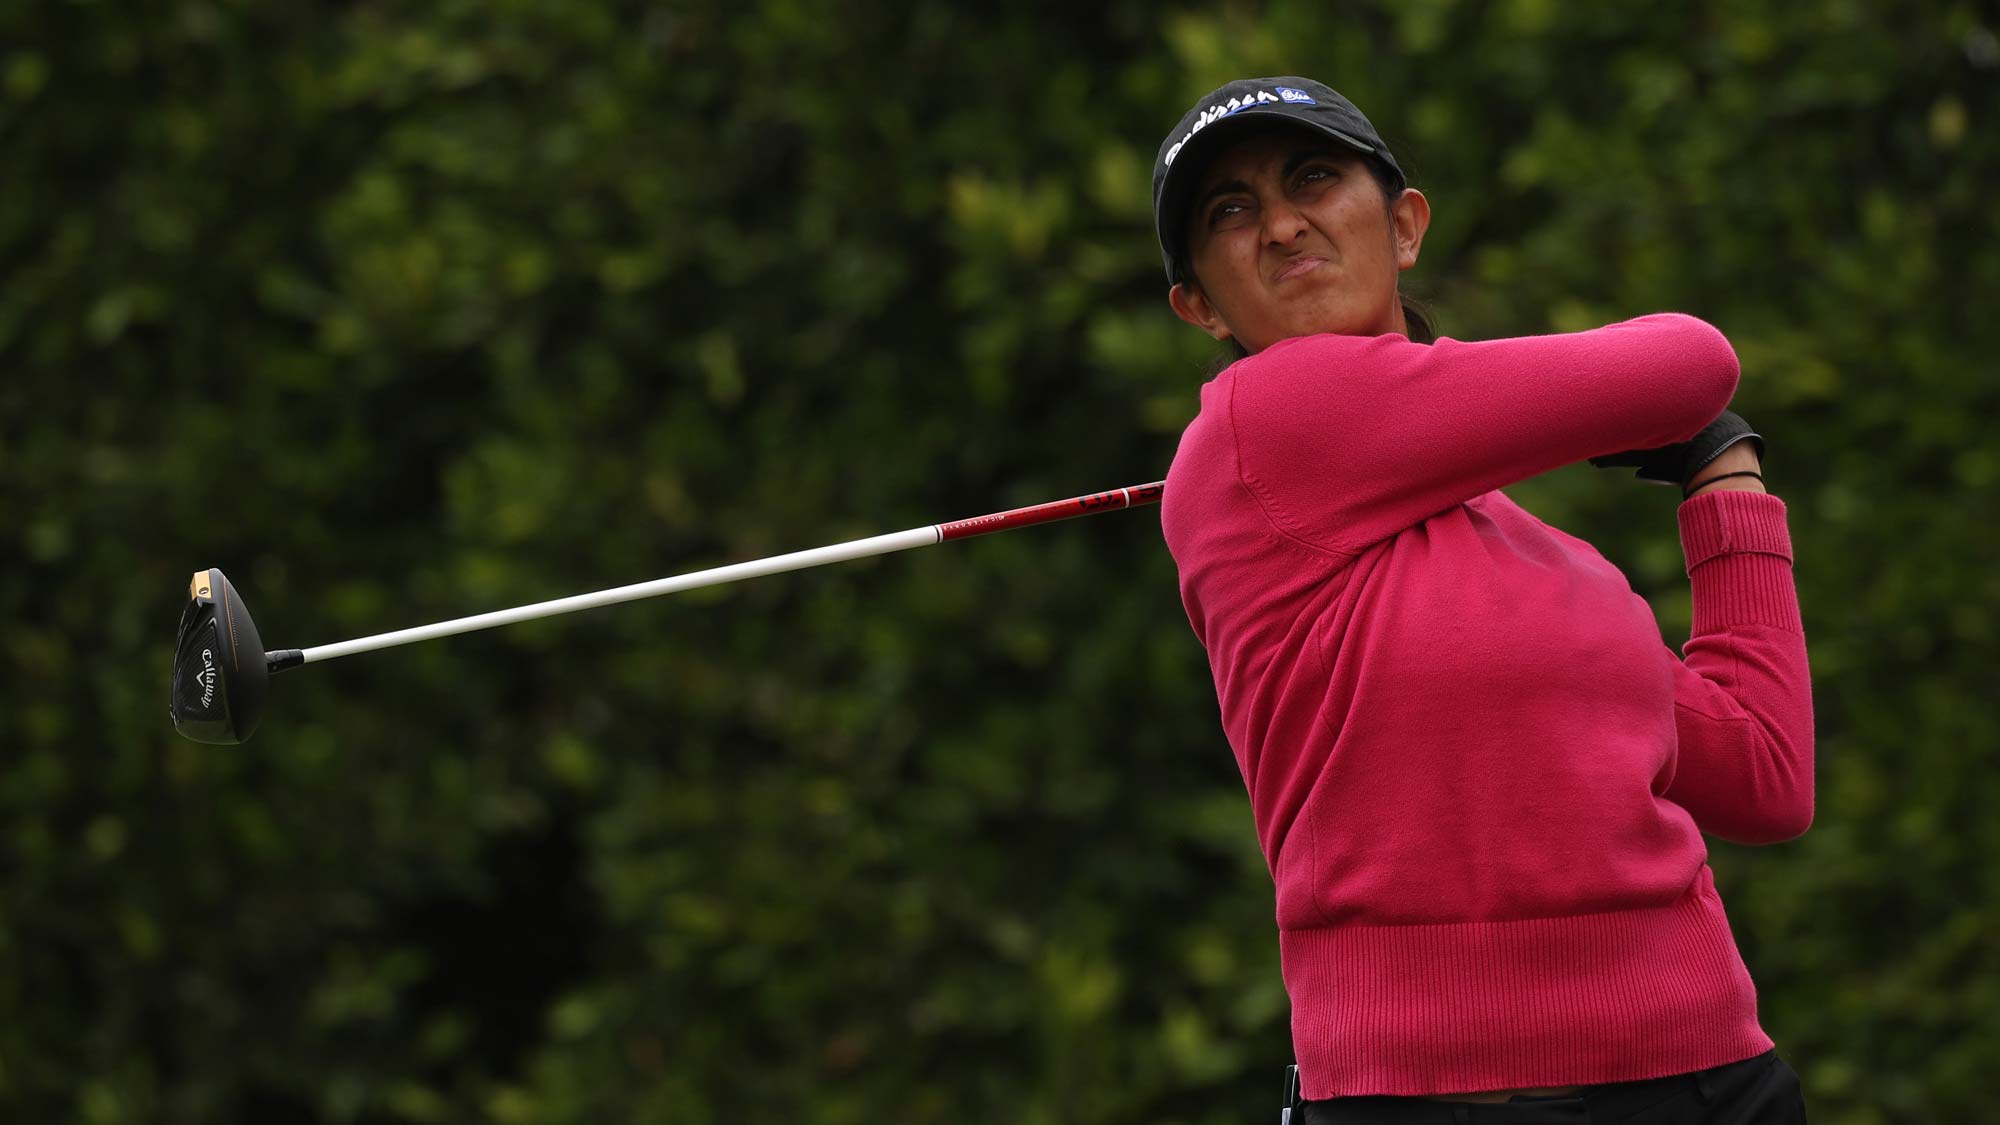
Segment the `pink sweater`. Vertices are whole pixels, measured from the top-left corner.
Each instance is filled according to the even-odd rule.
[[[1814,802],[1810,688],[1783,502],[1769,495],[1714,490],[1680,506],[1679,523],[1692,589],[1694,630],[1681,658],[1665,645],[1648,605],[1595,549],[1531,516],[1495,489],[1591,456],[1687,440],[1728,405],[1739,375],[1733,349],[1715,329],[1691,317],[1666,313],[1571,335],[1417,345],[1400,336],[1294,338],[1235,364],[1206,385],[1168,476],[1162,519],[1191,623],[1210,659],[1222,715],[1274,880],[1282,962],[1306,1097],[1425,1094],[1628,1080],[1680,1073],[1743,1059],[1771,1047],[1708,869],[1702,831],[1742,843],[1780,842],[1806,830]]]

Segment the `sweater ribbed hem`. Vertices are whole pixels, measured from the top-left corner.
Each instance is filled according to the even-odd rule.
[[[1706,865],[1686,896],[1669,906],[1577,916],[1500,922],[1394,926],[1349,926],[1280,931],[1284,978],[1292,998],[1294,1045],[1308,1099],[1374,1094],[1405,1096],[1637,1080],[1698,1070],[1754,1056],[1773,1047],[1756,1020],[1755,990],[1729,929]]]
[[[1692,633],[1699,636],[1720,632],[1731,626],[1754,625],[1803,634],[1792,565],[1792,550],[1783,501],[1774,496],[1746,491],[1713,491],[1681,504],[1679,523],[1690,583],[1693,612]]]

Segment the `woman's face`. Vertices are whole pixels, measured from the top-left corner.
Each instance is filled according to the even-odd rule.
[[[1189,211],[1187,248],[1193,278],[1170,291],[1170,302],[1179,316],[1219,340],[1233,338],[1251,354],[1283,339],[1320,333],[1371,335],[1406,331],[1397,292],[1398,273],[1415,265],[1429,218],[1428,201],[1412,188],[1390,203],[1360,155],[1302,129],[1255,134],[1221,153],[1204,171]]]

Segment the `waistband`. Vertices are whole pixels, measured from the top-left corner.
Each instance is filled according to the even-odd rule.
[[[1669,1100],[1691,1092],[1706,1103],[1720,1091],[1730,1091],[1747,1084],[1779,1061],[1775,1049],[1746,1059],[1690,1073],[1643,1080],[1592,1085],[1572,1096],[1545,1098],[1520,1098],[1504,1103],[1459,1103],[1415,1097],[1362,1096],[1303,1103],[1291,1118],[1293,1125],[1582,1125],[1623,1120]]]

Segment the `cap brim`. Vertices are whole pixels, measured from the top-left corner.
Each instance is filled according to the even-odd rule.
[[[1291,128],[1322,135],[1368,157],[1377,155],[1374,146],[1332,127],[1279,112],[1253,110],[1218,119],[1187,140],[1168,167],[1155,208],[1156,233],[1170,279],[1176,279],[1176,261],[1185,262],[1186,211],[1206,167],[1226,147],[1256,132]]]

